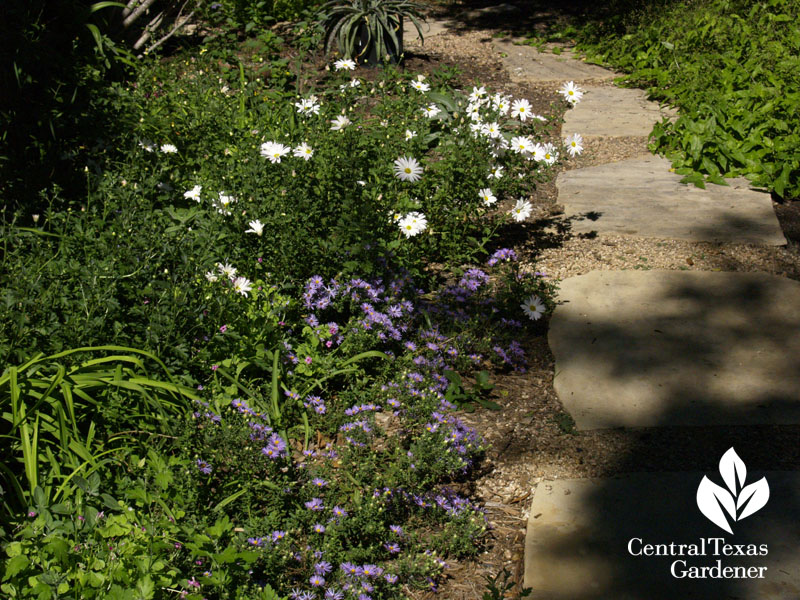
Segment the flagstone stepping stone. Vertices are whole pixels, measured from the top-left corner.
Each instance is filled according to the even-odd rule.
[[[579,102],[565,113],[562,131],[566,133],[579,133],[585,138],[604,136],[649,136],[655,123],[660,121],[665,117],[672,117],[677,114],[675,110],[667,107],[662,107],[658,103],[647,100],[645,90],[629,89],[607,86],[605,87],[582,87],[584,94]]]
[[[647,156],[606,164],[563,172],[557,177],[558,201],[565,206],[565,217],[582,217],[571,224],[574,233],[591,232],[701,241],[785,245],[786,241],[774,212],[769,194],[751,189],[745,179],[730,179],[730,186],[707,185],[705,190],[679,182],[683,177],[670,171],[670,162],[662,157]]]
[[[555,360],[554,389],[579,430],[628,427],[773,424],[800,424],[800,282],[761,273],[681,271],[597,271],[563,280],[560,285],[559,302],[550,324],[549,341]]]
[[[540,52],[535,48],[527,45],[515,45],[511,39],[501,39],[495,41],[495,47],[501,54],[501,60],[508,72],[511,80],[516,83],[532,83],[549,82],[560,83],[568,81],[610,81],[619,76],[613,72],[596,65],[587,63],[575,57],[571,51],[564,49],[560,55]]]
[[[747,475],[747,485],[765,476],[771,493],[769,500],[760,510],[742,520],[730,523],[733,536],[705,518],[698,508],[696,498],[698,486],[705,475],[724,486],[720,473],[682,472],[633,474],[611,479],[577,479],[540,482],[535,488],[526,534],[524,586],[533,588],[532,600],[796,600],[800,595],[800,472],[769,472]],[[706,556],[631,556],[643,552],[645,544],[671,544],[685,544],[684,553],[689,554],[688,544],[695,544]],[[728,575],[748,575],[752,578],[706,578],[672,577],[672,568],[679,575],[686,575],[691,567],[717,567],[729,568]],[[767,545],[767,556],[724,556],[723,543],[745,547]],[[714,571],[705,570],[705,575],[717,575]]]
[[[422,32],[425,39],[446,32],[449,28],[446,21],[428,18],[424,22],[420,21]],[[403,22],[403,35],[404,43],[412,42],[419,39],[419,34],[416,28],[410,20],[406,19]]]

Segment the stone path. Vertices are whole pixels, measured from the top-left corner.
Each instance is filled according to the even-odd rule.
[[[579,430],[631,427],[693,427],[700,437],[706,426],[800,424],[800,282],[766,274],[689,271],[603,271],[570,278],[561,282],[560,303],[551,320],[549,343],[555,359],[555,390]],[[704,474],[721,485],[721,473],[659,472],[631,474],[612,479],[545,481],[536,485],[528,522],[525,555],[525,585],[533,588],[533,598],[575,600],[681,600],[685,599],[796,600],[800,597],[800,472],[770,472],[747,476],[746,486],[766,475],[771,496],[762,510],[733,523],[732,535],[704,516],[696,498]],[[615,163],[563,172],[557,180],[558,198],[577,233],[776,246],[786,244],[768,194],[751,189],[745,180],[732,180],[729,187],[708,185],[706,191],[682,184],[664,159],[647,155]],[[574,81],[587,91],[581,102],[566,113],[563,134],[578,132],[589,140],[596,137],[648,136],[653,123],[676,113],[646,100],[642,92],[608,85],[615,74],[566,56],[542,55],[530,47],[507,45],[503,60],[513,80],[533,82]],[[738,544],[746,556],[706,547],[690,556],[631,556],[629,544],[637,551],[640,543],[667,545],[689,544]],[[741,515],[754,488],[744,488],[744,464],[738,472],[738,486],[719,487],[709,509]]]

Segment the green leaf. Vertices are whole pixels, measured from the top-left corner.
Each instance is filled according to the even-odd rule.
[[[6,562],[5,573],[3,580],[6,581],[10,579],[22,571],[25,570],[30,563],[30,560],[24,555],[16,555]]]

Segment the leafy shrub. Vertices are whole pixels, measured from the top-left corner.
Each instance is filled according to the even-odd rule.
[[[646,87],[653,97],[677,106],[682,114],[674,123],[665,121],[654,128],[651,147],[672,159],[679,173],[687,175],[687,180],[702,186],[704,179],[721,184],[724,177],[746,176],[756,185],[775,191],[781,197],[796,197],[800,192],[800,128],[796,108],[800,93],[797,76],[800,35],[795,25],[800,16],[800,4],[795,0],[772,0],[754,3],[731,0],[716,0],[712,2],[683,2],[665,9],[652,19],[653,11],[645,11],[619,35],[607,35],[607,29],[594,36],[591,29],[584,30],[582,47],[597,59],[629,72],[626,81],[634,85]]]

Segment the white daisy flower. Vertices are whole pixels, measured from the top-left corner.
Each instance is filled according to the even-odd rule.
[[[410,83],[411,87],[421,92],[426,92],[430,90],[430,85],[419,80],[415,80]]]
[[[554,145],[550,143],[546,143],[543,147],[544,155],[543,159],[546,164],[551,165],[555,163],[558,158],[558,153],[555,149]]]
[[[334,119],[330,121],[332,125],[331,124],[330,130],[335,131],[341,131],[347,126],[351,124],[351,121],[344,115],[339,115]]]
[[[561,89],[557,92],[563,95],[565,100],[574,106],[580,100],[584,92],[571,80],[563,85]]]
[[[250,230],[249,228],[245,233],[254,233],[260,237],[261,237],[263,233],[263,229],[264,225],[259,220],[249,221]]]
[[[216,265],[221,275],[224,275],[228,279],[233,280],[236,276],[237,270],[228,263],[217,263]]]
[[[307,161],[313,156],[314,150],[305,142],[303,142],[293,150],[293,154],[295,157],[302,158]]]
[[[248,292],[252,291],[252,284],[250,280],[244,277],[238,277],[233,280],[233,287],[234,291],[244,296],[248,296]]]
[[[441,110],[434,102],[428,106],[421,109],[424,115],[429,118],[433,118],[441,112]]]
[[[513,219],[518,222],[522,222],[531,215],[532,210],[532,206],[530,202],[521,198],[517,200],[515,205],[510,212]]]
[[[545,153],[546,155],[545,147],[540,143],[535,143],[532,153],[532,159],[538,162],[541,162],[545,160]]]
[[[238,201],[235,197],[227,195],[223,192],[219,192],[218,196],[218,200],[213,202],[213,206],[217,209],[219,213],[227,216],[231,216],[230,205]]]
[[[419,180],[423,171],[423,169],[415,158],[411,157],[400,157],[394,161],[394,169],[396,177],[403,181],[415,182]]]
[[[546,122],[548,120],[545,117],[537,114],[532,113],[531,115],[530,115],[532,119],[534,119],[538,120],[542,122]]]
[[[533,152],[534,147],[534,143],[529,137],[525,136],[518,136],[511,139],[511,147],[515,153],[523,154],[524,155],[528,155]]]
[[[139,146],[145,150],[146,151],[151,153],[155,151],[156,147],[153,143],[148,140],[144,140],[139,142]]]
[[[565,144],[570,155],[570,156],[574,157],[581,154],[583,150],[582,144],[583,140],[581,134],[575,133],[565,138]]]
[[[490,167],[490,171],[488,175],[489,178],[500,179],[503,175],[503,166],[499,165],[495,165]]]
[[[202,186],[196,184],[192,189],[185,192],[184,194],[184,198],[189,199],[195,200],[197,203],[201,202],[201,196]]]
[[[297,109],[297,112],[302,114],[305,116],[315,115],[319,114],[320,106],[321,106],[317,101],[316,96],[312,96],[307,99],[303,99],[299,102],[296,102],[295,105]]]
[[[474,86],[472,91],[468,98],[470,103],[482,103],[487,97],[487,92],[484,86],[478,87]]]
[[[359,79],[353,78],[350,82],[349,87],[354,88],[358,87],[361,85],[361,81]]]
[[[532,115],[531,106],[527,99],[519,99],[514,101],[511,108],[512,116],[519,118],[523,122]]]
[[[492,104],[493,108],[503,115],[507,114],[510,108],[510,97],[497,93],[492,98]]]
[[[407,238],[412,237],[424,231],[427,227],[427,220],[424,214],[417,212],[412,212],[397,220],[398,226]]]
[[[410,140],[416,137],[417,133],[418,132],[414,131],[407,129],[405,133],[405,138],[406,140]]]
[[[497,139],[501,134],[500,128],[499,124],[495,122],[491,122],[483,125],[482,130],[483,133],[492,139]]]
[[[166,153],[168,154],[175,153],[179,152],[176,146],[168,143],[169,144],[164,144],[160,146],[160,149],[162,153]]]
[[[342,59],[335,61],[334,66],[336,71],[343,70],[355,70],[356,64],[354,60],[350,59]]]
[[[467,107],[466,111],[470,118],[474,121],[478,121],[481,119],[480,110],[480,103],[470,103]]]
[[[291,148],[280,143],[270,141],[262,144],[260,151],[261,155],[269,159],[272,164],[281,163],[281,158],[290,152]]]
[[[212,283],[218,281],[218,277],[217,274],[212,271],[210,271],[205,273],[205,276],[208,281]]]
[[[496,203],[497,199],[490,188],[479,189],[479,196],[486,206],[490,206]]]
[[[532,295],[521,307],[525,313],[531,320],[538,320],[544,314],[545,308],[541,299],[537,295]]]

